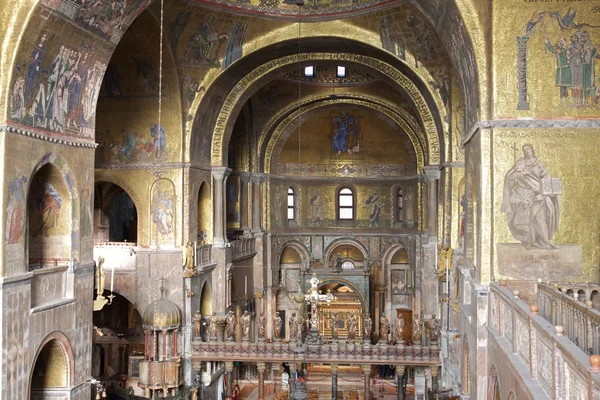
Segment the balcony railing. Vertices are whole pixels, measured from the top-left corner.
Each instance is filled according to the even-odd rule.
[[[215,263],[212,249],[212,245],[208,244],[203,245],[197,245],[196,250],[196,264],[197,268],[201,269],[207,266],[212,265]]]
[[[250,238],[242,238],[231,242],[232,252],[232,257],[233,261],[239,260],[245,258],[253,256],[256,254],[256,239],[252,237]]]
[[[600,394],[600,370],[590,364],[590,357],[573,342],[563,335],[563,327],[556,327],[538,313],[538,305],[528,306],[524,301],[519,299],[508,289],[493,282],[490,286],[490,297],[489,316],[490,322],[489,331],[498,341],[503,340],[507,342],[513,353],[519,355],[526,367],[531,377],[537,380],[551,398],[566,398],[597,399]],[[583,309],[573,308],[575,312],[581,313]],[[560,314],[567,318],[566,314]]]
[[[591,300],[585,300],[590,297],[581,298],[585,303],[570,296],[561,291],[558,285],[555,287],[544,284],[538,284],[538,303],[541,315],[549,322],[556,326],[562,326],[564,329],[564,334],[583,351],[589,355],[594,354],[600,354],[600,312],[592,308],[593,304]],[[573,294],[577,297],[577,292]]]
[[[192,344],[192,358],[196,361],[226,361],[269,362],[286,362],[292,360],[303,360],[303,362],[322,363],[367,364],[394,364],[432,366],[440,365],[440,347],[435,343],[423,346],[419,345],[387,345],[381,344],[373,345],[360,342],[345,342],[322,344],[310,344],[299,346],[294,342],[259,342],[255,343],[245,342],[219,342],[215,341],[205,342],[194,340]]]

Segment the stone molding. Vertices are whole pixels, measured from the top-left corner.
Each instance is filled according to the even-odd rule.
[[[475,122],[468,133],[463,139],[461,145],[464,146],[468,143],[478,130],[496,128],[558,128],[600,128],[600,119],[554,119],[550,120],[536,119],[508,119],[504,120],[490,120]]]
[[[75,140],[52,136],[44,133],[30,130],[19,126],[14,126],[6,124],[0,126],[0,132],[5,132],[24,136],[57,144],[62,145],[77,147],[89,148],[94,149],[98,147],[98,143],[80,140]]]

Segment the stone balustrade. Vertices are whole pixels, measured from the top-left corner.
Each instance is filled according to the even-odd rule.
[[[211,266],[215,264],[213,253],[213,249],[212,245],[208,244],[202,245],[197,245],[196,250],[196,267],[200,269],[205,268],[203,267]]]
[[[520,299],[519,295],[493,282],[490,287],[489,322],[488,330],[493,338],[511,353],[517,355],[526,367],[529,376],[536,380],[550,398],[600,398],[600,376],[590,361],[591,357],[567,337],[562,325],[556,326],[539,314],[543,307],[534,304],[530,306]],[[581,304],[581,309],[574,304],[571,310],[564,309],[557,311],[557,315],[561,315],[564,322],[573,323],[569,329],[573,330],[581,316],[576,316],[577,313],[584,314],[591,311]],[[549,296],[545,291],[546,297],[542,294],[541,299],[548,301]],[[575,311],[572,319],[565,314]],[[539,286],[538,297],[542,293]],[[546,313],[549,307],[545,302]],[[556,295],[556,300],[560,299],[560,295]]]
[[[235,240],[231,242],[232,256],[232,260],[235,261],[245,258],[253,256],[256,254],[256,239],[252,237],[248,238],[242,238]]]
[[[551,286],[541,283],[538,286],[538,303],[540,311],[540,315],[555,326],[562,326],[564,330],[564,334],[583,351],[589,355],[596,354],[600,354],[600,312],[593,308],[593,302],[590,300],[592,291],[596,289],[600,290],[599,286],[587,287],[586,294],[579,300],[575,297],[566,294],[569,289],[560,285],[555,285]],[[579,290],[584,290],[582,286],[574,286],[571,284],[569,288],[575,287],[575,296]]]
[[[194,361],[211,361],[215,360],[226,361],[269,362],[286,362],[292,360],[300,360],[311,363],[371,364],[388,364],[422,366],[440,366],[440,347],[435,343],[425,346],[415,344],[408,346],[401,344],[387,344],[381,343],[374,345],[368,342],[349,342],[343,341],[321,344],[299,344],[295,342],[235,342],[231,341],[221,342],[214,341],[208,342],[193,340],[192,345],[192,357]]]

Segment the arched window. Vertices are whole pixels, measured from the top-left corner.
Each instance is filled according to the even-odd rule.
[[[353,191],[349,188],[342,188],[338,194],[338,219],[342,221],[350,221],[354,219],[354,195]]]
[[[288,187],[287,204],[287,217],[288,221],[295,220],[295,197],[294,190],[290,187],[289,189]]]
[[[402,188],[399,188],[397,194],[397,216],[396,218],[397,222],[401,223],[403,219],[402,215],[403,207],[403,195]]]

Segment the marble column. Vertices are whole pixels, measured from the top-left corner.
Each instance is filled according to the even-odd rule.
[[[338,376],[339,366],[336,364],[331,364],[332,380],[332,400],[337,400],[338,398]]]
[[[405,367],[403,366],[396,366],[396,376],[398,392],[398,400],[403,400],[405,399],[404,386],[404,379]]]
[[[438,220],[437,216],[438,204],[438,184],[441,176],[441,172],[438,166],[426,166],[424,168],[427,179],[427,201],[426,205],[427,215],[427,229],[429,237],[438,237]]]
[[[240,173],[240,213],[241,211],[240,220],[240,227],[244,234],[249,233],[250,227],[251,206],[249,199],[250,195],[249,188],[249,182],[250,178],[247,173]]]
[[[296,377],[297,367],[295,363],[296,362],[291,362],[290,364],[289,362],[290,370],[290,386],[289,384],[290,390],[290,398],[292,398],[292,395],[295,391]]]
[[[215,247],[225,247],[227,242],[226,235],[226,197],[225,193],[226,187],[226,181],[231,171],[231,169],[224,167],[212,167],[213,185],[213,206],[214,224],[213,235],[214,233],[213,243]]]
[[[431,368],[432,386],[432,390],[435,394],[438,390],[438,379],[439,367],[435,366],[434,366],[432,367]]]
[[[266,368],[266,364],[264,363],[257,363],[258,377],[258,399],[256,400],[264,400],[265,396],[264,391],[264,375]]]
[[[252,201],[251,207],[252,211],[251,218],[251,228],[253,232],[260,232],[262,229],[262,203],[261,198],[262,184],[264,179],[259,176],[252,176],[250,182]]]
[[[364,375],[364,388],[365,400],[371,400],[370,378],[371,372],[371,365],[369,364],[364,364],[366,365],[362,365],[362,371]]]
[[[226,400],[231,400],[232,398],[233,375],[233,362],[225,362],[226,378],[226,389],[225,396]]]

